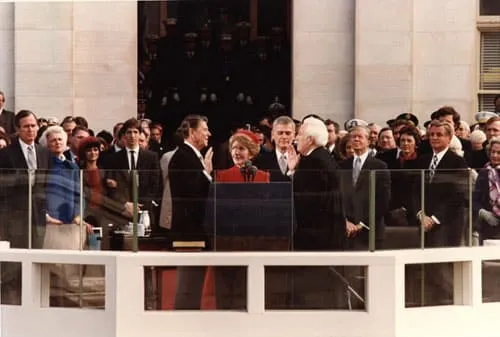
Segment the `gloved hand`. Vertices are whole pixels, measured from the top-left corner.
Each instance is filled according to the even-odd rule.
[[[251,96],[247,96],[246,98],[246,102],[248,105],[252,105],[253,104],[253,100]]]
[[[210,98],[211,102],[215,103],[217,101],[217,97],[215,93],[211,93],[213,94],[210,94]]]
[[[161,106],[166,106],[168,101],[168,98],[165,96],[163,96],[161,102]]]
[[[479,218],[484,221],[489,225],[493,227],[494,227],[498,226],[499,222],[499,219],[491,212],[484,209],[480,209],[479,212]]]
[[[207,98],[207,94],[206,93],[202,93],[200,97],[200,102],[202,103],[206,102]]]
[[[244,101],[245,97],[245,95],[244,94],[240,92],[237,96],[236,98],[237,102],[241,102],[240,103]]]
[[[180,97],[178,93],[174,93],[173,95],[173,99],[177,102],[180,102]]]

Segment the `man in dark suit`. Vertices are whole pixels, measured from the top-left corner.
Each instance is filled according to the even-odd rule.
[[[285,182],[290,181],[288,162],[288,152],[289,148],[293,143],[295,136],[295,123],[289,116],[280,116],[274,120],[272,130],[272,137],[275,147],[272,151],[263,153],[256,159],[255,164],[259,169],[269,171],[270,175],[270,182]]]
[[[20,110],[15,118],[15,123],[19,136],[7,147],[0,152],[0,168],[2,172],[2,178],[1,201],[3,217],[2,224],[0,231],[2,239],[10,242],[12,248],[42,248],[45,230],[46,218],[46,209],[44,192],[45,170],[49,169],[50,151],[34,143],[38,129],[37,118],[33,112],[26,110]],[[21,270],[12,264],[2,264],[2,303],[20,304],[21,280]],[[31,217],[29,212],[31,206]]]
[[[431,119],[440,121],[448,123],[451,127],[453,131],[453,136],[455,136],[455,129],[459,126],[461,118],[460,114],[451,106],[445,106],[435,111],[431,115]],[[462,145],[462,149],[464,152],[464,158],[468,159],[472,150],[472,145],[469,140],[457,137]],[[425,139],[421,144],[420,149],[420,154],[427,154],[432,153],[432,146],[429,139]]]
[[[200,151],[207,147],[210,134],[206,117],[195,115],[190,115],[183,120],[179,129],[184,139],[184,143],[180,145],[170,161],[169,171],[172,205],[172,223],[171,230],[173,242],[182,242],[186,244],[194,242],[203,243],[201,248],[210,248],[210,233],[205,233],[204,226],[205,208],[212,179],[211,175],[213,167],[212,160],[213,152],[211,147],[203,157]],[[175,303],[175,309],[200,309],[203,284],[205,277],[205,267],[177,267],[177,285]]]
[[[139,137],[141,130],[140,122],[136,118],[131,118],[124,123],[123,128],[125,135],[125,146],[122,150],[111,155],[107,160],[107,177],[115,183],[108,181],[108,193],[111,198],[123,204],[124,214],[123,224],[127,224],[132,216],[134,208],[133,201],[133,190],[137,187],[138,198],[138,202],[141,208],[149,211],[151,215],[156,214],[153,210],[153,202],[159,203],[160,190],[160,175],[159,160],[157,154],[151,151],[146,150],[139,148]],[[132,172],[138,170],[138,186],[134,186]],[[155,224],[154,217],[150,223]]]
[[[449,123],[433,120],[430,125],[428,134],[433,153],[423,155],[418,159],[417,167],[426,170],[425,200],[420,200],[420,185],[414,192],[416,205],[413,209],[420,210],[416,215],[425,231],[425,247],[440,247],[459,246],[464,232],[464,201],[466,196],[464,184],[467,180],[467,166],[464,159],[448,149],[454,131]],[[453,270],[450,264],[431,264],[425,266],[426,276],[426,304],[439,304],[441,300],[453,301]]]
[[[340,163],[342,169],[341,178],[341,186],[346,222],[345,222],[347,237],[346,250],[368,250],[370,231],[375,231],[375,249],[383,249],[385,237],[385,224],[383,218],[389,207],[390,193],[390,175],[384,162],[371,156],[369,146],[370,129],[363,126],[356,126],[349,131],[352,147],[355,153],[353,157]],[[364,285],[362,281],[365,277],[366,269],[359,267],[345,267],[344,273],[347,280],[360,296],[364,298]],[[370,203],[372,196],[370,195],[371,171],[374,171],[375,187],[374,195],[375,201],[375,210],[370,210]],[[352,303],[352,308],[363,309],[363,304],[357,301]],[[370,212],[375,212],[375,218],[373,223],[370,222]]]
[[[328,140],[326,146],[325,146],[328,151],[333,159],[337,162],[341,161],[340,153],[336,150],[336,145],[338,138],[339,129],[340,127],[338,123],[329,119],[328,118],[325,122],[328,132]]]
[[[348,159],[340,163],[340,167],[343,169],[341,183],[346,216],[346,230],[349,238],[348,249],[361,250],[367,250],[369,247],[369,230],[375,230],[375,249],[382,249],[385,237],[385,226],[383,218],[388,209],[390,196],[390,175],[384,162],[369,155],[369,129],[360,125],[350,130],[349,134],[355,154],[353,158]],[[370,208],[370,171],[375,170],[375,221],[372,225],[369,220]]]
[[[15,132],[16,132],[15,123],[15,116],[14,112],[4,109],[5,101],[5,96],[4,92],[0,91],[0,126],[4,128],[6,135],[10,137],[14,136]]]
[[[291,145],[289,149],[288,158],[290,173],[293,177],[293,184],[294,204],[297,226],[294,234],[293,247],[295,251],[341,251],[345,240],[345,221],[340,190],[340,186],[336,162],[331,158],[326,146],[328,138],[328,132],[324,121],[311,117],[304,120],[297,136],[297,149],[300,154],[300,159]],[[294,268],[294,290],[293,294],[294,308],[299,309],[302,305],[304,309],[336,308],[344,302],[344,288],[337,275],[329,267],[321,267],[303,268]]]

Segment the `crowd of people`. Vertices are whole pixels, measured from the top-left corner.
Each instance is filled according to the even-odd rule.
[[[469,126],[452,106],[443,106],[431,114],[429,120],[421,127],[415,114],[405,113],[391,119],[385,127],[358,119],[346,120],[343,131],[337,122],[311,114],[298,121],[285,115],[275,116],[274,111],[260,119],[256,125],[243,124],[233,129],[231,137],[221,143],[210,141],[212,131],[207,116],[187,115],[177,127],[175,141],[167,144],[162,138],[163,126],[134,118],[115,124],[112,134],[104,129],[95,135],[85,118],[68,116],[62,120],[38,117],[30,110],[21,110],[15,114],[3,108],[5,95],[0,92],[0,127],[5,144],[0,151],[0,167],[3,171],[1,195],[3,211],[10,215],[2,222],[1,235],[17,248],[81,248],[80,243],[67,239],[77,234],[66,234],[58,240],[59,231],[49,233],[50,225],[82,225],[90,232],[94,226],[109,229],[105,224],[115,224],[121,228],[131,222],[136,201],[141,210],[148,210],[152,216],[154,232],[168,233],[169,242],[202,242],[201,249],[213,249],[213,234],[206,229],[206,205],[215,184],[232,183],[289,183],[293,188],[294,231],[291,235],[290,250],[306,251],[366,250],[370,248],[370,230],[375,232],[375,249],[386,247],[386,228],[392,226],[421,228],[425,233],[425,247],[446,247],[466,244],[467,208],[472,205],[475,229],[482,240],[499,238],[500,196],[500,118],[495,111],[476,113],[477,124]],[[178,269],[186,291],[178,290],[176,301],[178,308],[196,308],[199,298],[192,293],[204,277],[204,272]],[[430,289],[440,293],[443,289],[439,284],[451,281],[450,273],[439,271]],[[30,217],[33,230],[22,227]],[[500,111],[500,97],[495,102]]]

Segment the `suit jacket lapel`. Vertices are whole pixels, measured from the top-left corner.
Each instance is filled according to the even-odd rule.
[[[356,185],[356,188],[358,188],[363,185],[362,184],[366,178],[365,179],[365,175],[368,173],[363,171],[365,171],[370,169],[371,165],[371,158],[369,154],[366,159],[361,168]]]
[[[28,169],[28,166],[21,147],[19,138],[18,140],[17,138],[14,144],[15,144],[16,151],[13,151],[13,154],[14,158],[12,158],[12,160],[17,168],[21,168]]]

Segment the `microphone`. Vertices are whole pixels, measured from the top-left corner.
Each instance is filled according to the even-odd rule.
[[[245,175],[244,177],[246,182],[250,181],[250,177],[251,175],[250,171],[252,166],[252,162],[249,160],[247,160],[244,164],[243,168],[244,168]],[[241,169],[240,170],[241,172]]]
[[[240,169],[240,173],[243,177],[244,178],[244,182],[247,182],[248,176],[247,168],[246,166],[242,166]]]
[[[255,178],[257,171],[257,167],[252,165],[249,169],[248,167],[248,174],[250,178],[251,183],[252,182],[256,179]]]

